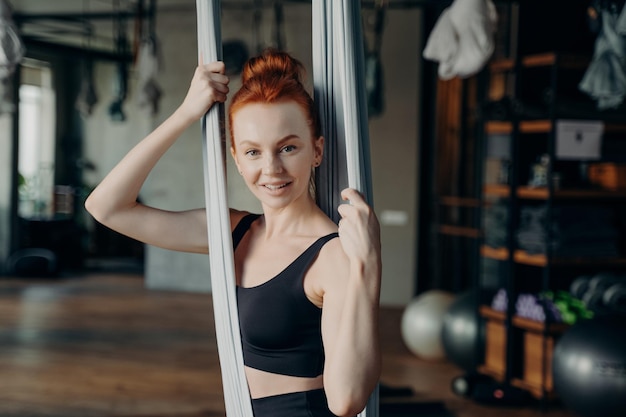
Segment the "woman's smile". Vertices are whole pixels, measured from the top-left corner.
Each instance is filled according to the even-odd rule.
[[[266,183],[260,185],[265,188],[272,192],[276,192],[280,191],[289,186],[293,183],[291,182],[284,182],[280,183]]]

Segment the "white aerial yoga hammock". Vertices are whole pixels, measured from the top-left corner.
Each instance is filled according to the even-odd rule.
[[[367,121],[367,104],[365,94],[363,40],[360,15],[360,2],[347,0],[313,0],[313,43],[312,47],[315,102],[318,106],[327,148],[324,160],[317,172],[318,203],[328,216],[338,222],[337,208],[342,202],[339,191],[348,186],[359,190],[371,206],[371,177],[369,167],[369,139]]]
[[[370,205],[371,199],[369,167],[369,140],[367,126],[367,110],[365,98],[362,43],[360,16],[360,3],[352,0],[313,0],[313,49],[315,100],[320,108],[322,127],[326,140],[326,160],[319,169],[317,186],[320,206],[336,221],[341,189],[349,186],[362,192]],[[223,119],[224,105],[212,107],[202,120],[206,210],[210,255],[210,266],[216,333],[221,369],[226,411],[227,417],[253,417],[252,409],[244,369],[237,308],[232,240],[225,176],[225,143]],[[221,60],[220,0],[196,0],[199,62],[204,63]],[[366,408],[359,416],[378,417],[378,390],[374,390]]]

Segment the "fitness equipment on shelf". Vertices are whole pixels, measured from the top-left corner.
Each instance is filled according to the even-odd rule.
[[[610,272],[600,272],[593,276],[584,275],[575,279],[570,286],[569,292],[574,297],[580,299],[585,308],[596,314],[626,314],[626,277],[617,275]]]

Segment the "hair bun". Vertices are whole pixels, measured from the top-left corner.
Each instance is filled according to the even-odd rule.
[[[267,48],[259,56],[249,59],[242,71],[242,82],[245,84],[250,80],[257,77],[262,79],[273,78],[291,78],[300,83],[304,67],[301,62],[286,53],[273,48]]]

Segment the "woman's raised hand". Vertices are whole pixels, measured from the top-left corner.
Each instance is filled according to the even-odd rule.
[[[228,85],[229,79],[225,74],[225,65],[221,60],[207,64],[198,66],[191,81],[189,89],[180,109],[189,117],[194,120],[200,119],[211,107],[215,102],[225,102],[229,91]]]
[[[343,200],[349,200],[351,204],[343,204],[338,207],[338,211],[341,216],[339,224],[339,235],[341,243],[346,254],[351,261],[363,262],[361,263],[380,262],[380,228],[378,220],[373,210],[367,203],[358,191],[350,188],[345,188],[341,194]]]

